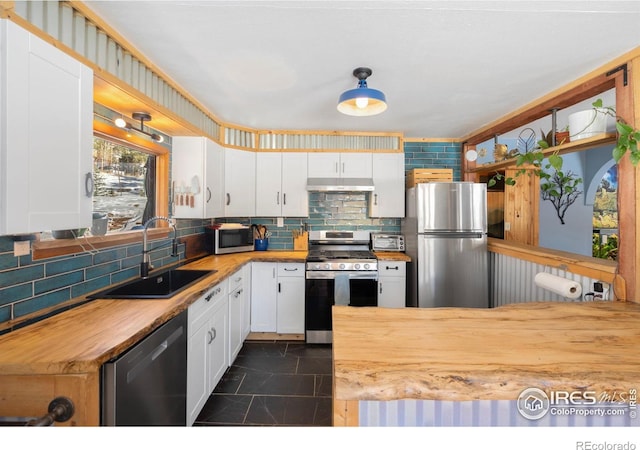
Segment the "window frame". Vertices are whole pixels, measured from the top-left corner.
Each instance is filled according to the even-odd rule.
[[[152,154],[156,157],[156,208],[155,215],[168,217],[169,207],[169,187],[170,149],[147,138],[130,133],[126,130],[94,119],[93,124],[94,136],[122,143]],[[79,253],[93,249],[105,248],[133,243],[140,242],[142,230],[132,230],[103,236],[91,236],[72,239],[58,239],[42,241],[38,240],[33,243],[32,259],[36,260]],[[151,238],[158,239],[169,235],[168,225],[163,222],[158,222],[159,227],[148,231]]]

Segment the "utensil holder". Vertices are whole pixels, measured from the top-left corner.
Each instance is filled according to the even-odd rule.
[[[264,239],[254,239],[255,249],[257,251],[266,251],[268,247],[268,239],[266,238]]]

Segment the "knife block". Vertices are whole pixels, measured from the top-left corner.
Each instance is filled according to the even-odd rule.
[[[293,238],[294,251],[304,251],[308,250],[308,232],[305,231],[297,235]]]

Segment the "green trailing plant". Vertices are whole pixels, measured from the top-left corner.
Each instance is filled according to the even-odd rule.
[[[613,117],[616,121],[616,128],[618,135],[615,147],[612,152],[613,159],[618,163],[628,152],[632,165],[636,166],[640,160],[640,151],[638,147],[640,140],[640,131],[630,125],[622,118],[617,115],[615,108],[610,106],[604,108],[602,99],[597,99],[591,106],[609,116]]]

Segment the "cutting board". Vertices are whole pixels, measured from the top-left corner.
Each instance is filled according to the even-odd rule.
[[[308,250],[308,232],[304,231],[306,232],[294,233],[293,237],[294,251],[304,251]]]

